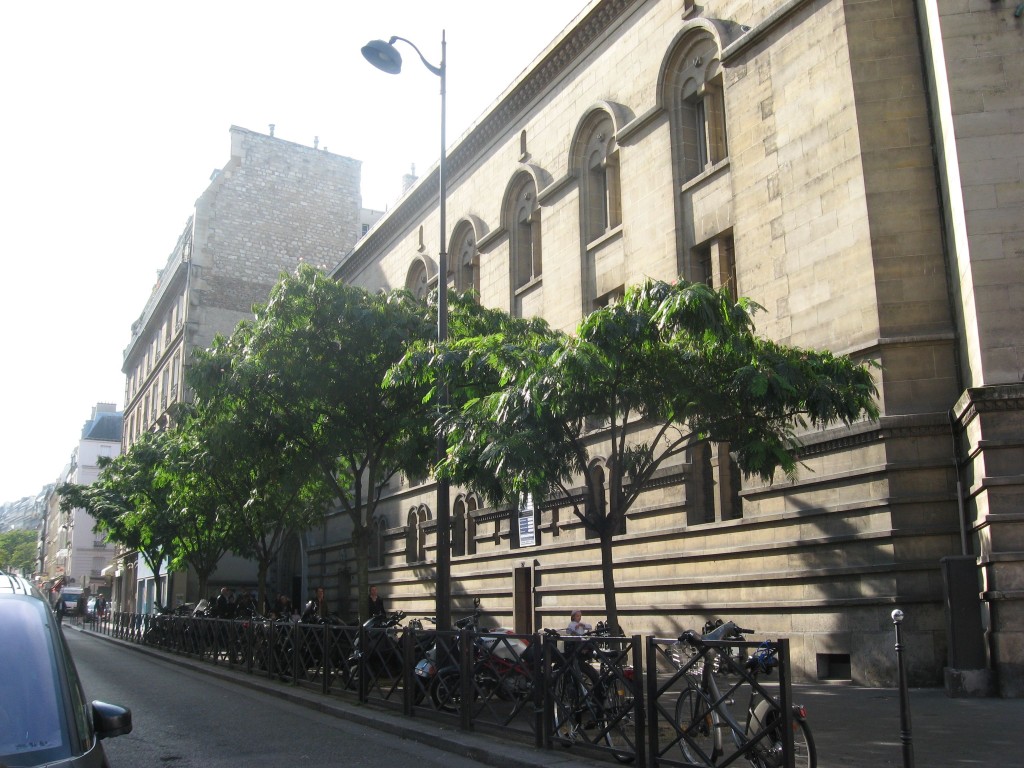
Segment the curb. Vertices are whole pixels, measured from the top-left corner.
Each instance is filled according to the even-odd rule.
[[[432,721],[407,717],[380,710],[374,710],[296,687],[277,684],[272,681],[255,678],[245,673],[193,660],[108,636],[83,626],[69,625],[72,629],[168,663],[197,671],[260,693],[268,694],[321,713],[405,739],[475,760],[480,763],[498,768],[592,768],[597,763],[606,762],[599,758],[589,761],[580,760],[567,752],[541,749],[510,741],[492,735],[454,729]]]

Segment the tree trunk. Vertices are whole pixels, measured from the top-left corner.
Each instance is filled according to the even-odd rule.
[[[266,596],[266,585],[267,573],[269,569],[269,561],[261,557],[258,566],[258,597],[256,610],[262,614],[263,607],[267,605]]]
[[[364,623],[369,617],[368,610],[368,597],[369,588],[367,543],[368,539],[368,526],[359,521],[354,527],[352,539],[356,557],[357,571],[357,610],[360,624]]]
[[[601,569],[606,608],[606,622],[612,632],[617,634],[619,625],[614,575],[613,542],[614,528],[610,519],[606,518],[602,527],[600,539],[601,561]]]

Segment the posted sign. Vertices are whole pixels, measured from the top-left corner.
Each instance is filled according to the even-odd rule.
[[[519,525],[519,547],[536,546],[536,538],[534,508],[531,495],[527,494],[524,503],[520,508],[518,517]]]

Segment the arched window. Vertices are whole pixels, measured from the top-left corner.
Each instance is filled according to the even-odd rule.
[[[454,504],[451,518],[452,522],[451,545],[452,556],[460,556],[466,554],[466,506],[464,498],[460,497]]]
[[[731,457],[728,443],[704,443],[694,446],[691,453],[693,473],[688,491],[687,510],[687,523],[691,525],[742,518],[742,502],[740,496],[742,482],[739,467]]]
[[[419,299],[425,299],[428,291],[429,277],[427,270],[426,265],[422,260],[417,258],[410,267],[408,271],[405,288],[415,297]]]
[[[594,496],[588,499],[588,504],[586,512],[588,519],[593,519],[599,525],[602,518],[608,515],[606,475],[605,467],[600,462],[594,462],[588,470],[592,478],[594,490]],[[587,526],[585,536],[589,539],[599,537],[599,533]],[[625,520],[623,519],[614,534],[620,534],[625,533]]]
[[[476,554],[475,540],[476,528],[475,522],[471,515],[479,506],[477,498],[475,494],[470,493],[457,499],[453,506],[451,543],[453,556],[459,556],[467,554]]]
[[[408,512],[406,531],[406,563],[412,563],[419,562],[418,557],[418,545],[419,539],[417,510],[414,508]]]
[[[472,513],[479,508],[479,503],[475,494],[469,494],[466,500],[466,554],[476,555],[476,520]]]
[[[510,237],[511,273],[513,290],[522,289],[541,276],[542,272],[541,227],[541,210],[538,203],[536,185],[532,177],[524,173],[517,182],[509,199],[510,208],[507,212],[507,225]]]
[[[618,162],[618,151],[614,136],[614,127],[611,117],[605,112],[599,112],[589,121],[590,125],[586,127],[579,150],[579,168],[581,212],[581,222],[586,243],[593,242],[621,224],[621,201]]]
[[[672,57],[666,82],[672,139],[673,158],[677,179],[682,184],[728,157],[723,81],[717,42],[707,30],[698,29],[684,40]]]
[[[369,567],[383,567],[385,563],[385,538],[386,524],[383,518],[376,517],[372,520],[369,530],[370,541],[369,542]]]
[[[426,562],[426,547],[427,525],[431,518],[430,510],[424,505],[420,505],[417,511],[417,562]]]
[[[453,274],[455,287],[458,292],[474,291],[479,298],[480,288],[479,255],[476,245],[476,236],[472,224],[466,220],[458,224],[453,234],[450,255],[449,268]]]

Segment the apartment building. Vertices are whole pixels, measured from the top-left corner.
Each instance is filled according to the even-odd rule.
[[[132,325],[130,341],[124,353],[122,372],[126,375],[124,444],[127,450],[144,432],[161,430],[170,425],[169,407],[186,398],[184,378],[193,350],[208,347],[217,334],[230,335],[239,321],[252,317],[252,305],[264,302],[282,273],[294,271],[302,262],[327,268],[349,251],[360,236],[363,222],[373,223],[360,212],[360,161],[235,126],[230,128],[230,157],[224,167],[214,172],[209,185],[197,201],[154,286],[137,321]],[[153,574],[131,558],[123,567],[125,606],[152,607]],[[165,593],[171,600],[188,594],[182,573]]]
[[[97,403],[92,409],[90,417],[84,424],[79,442],[73,449],[69,463],[63,470],[56,485],[48,488],[45,493],[48,512],[43,541],[43,576],[48,585],[70,585],[87,590],[94,595],[101,591],[109,595],[109,570],[116,553],[115,546],[107,542],[105,534],[94,531],[96,520],[85,510],[77,507],[65,512],[59,508],[60,497],[55,490],[62,484],[91,485],[100,475],[99,459],[104,458],[112,459],[121,454],[123,415],[112,403]]]

